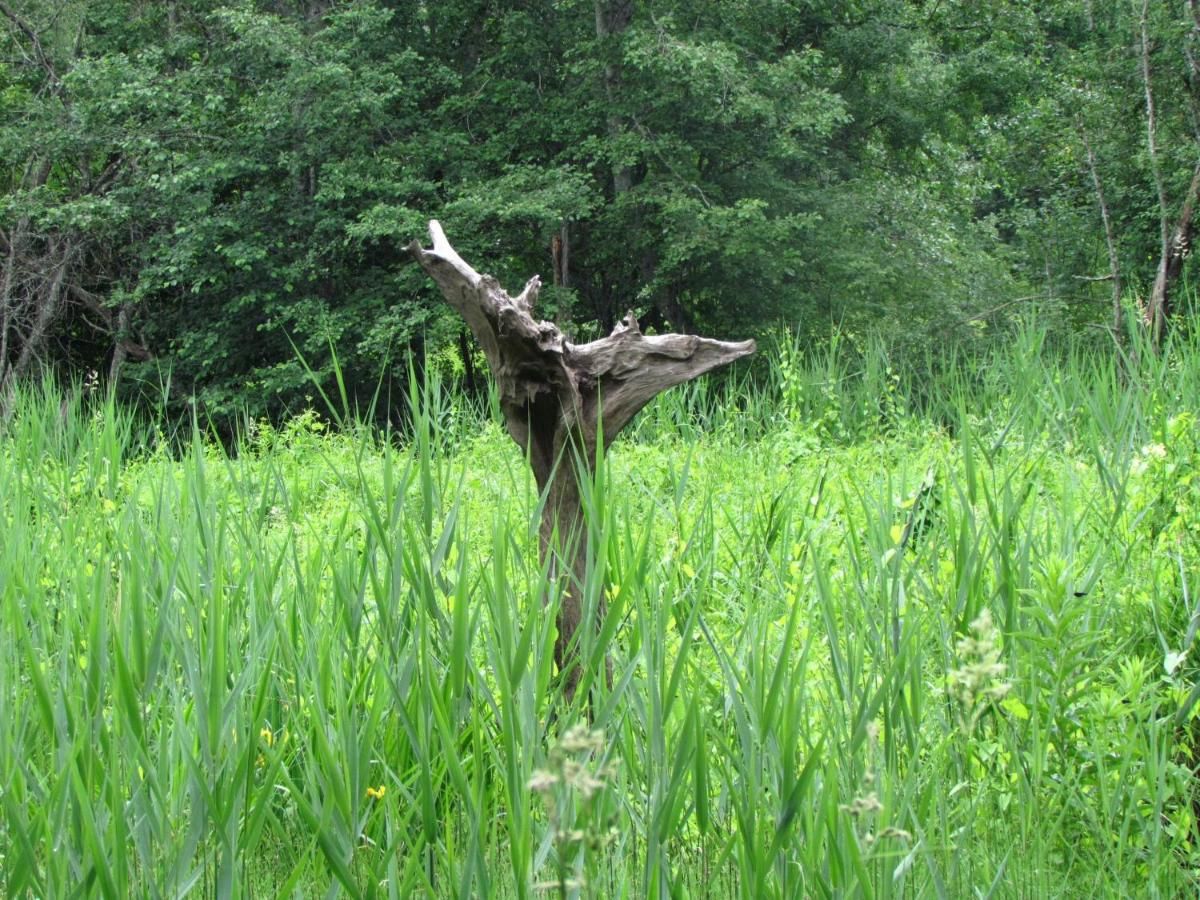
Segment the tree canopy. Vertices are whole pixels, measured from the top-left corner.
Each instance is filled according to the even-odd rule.
[[[914,349],[987,331],[1032,304],[1063,327],[1110,322],[1130,300],[1153,319],[1157,280],[1184,280],[1200,145],[1196,0],[1107,4],[1081,0],[916,0],[660,0],[343,0],[2,0],[0,76],[0,386],[46,365],[79,373],[93,368],[128,386],[169,378],[175,398],[195,397],[212,416],[278,413],[299,399],[338,362],[350,387],[366,392],[405,373],[405,351],[458,352],[461,326],[403,249],[431,217],[444,221],[463,254],[513,286],[541,272],[543,311],[580,340],[608,333],[630,306],[648,329],[744,336],[783,326],[822,336],[831,325],[882,329]]]

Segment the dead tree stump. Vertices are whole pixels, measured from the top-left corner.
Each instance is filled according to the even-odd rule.
[[[558,616],[555,655],[568,699],[573,696],[581,675],[576,639],[582,616],[582,590],[588,554],[579,479],[594,473],[598,448],[608,447],[622,429],[656,394],[755,351],[755,341],[727,342],[681,334],[643,336],[631,311],[607,338],[580,345],[570,343],[556,325],[532,317],[541,279],[534,275],[516,297],[510,297],[492,276],[479,274],[454,251],[437,220],[428,223],[433,246],[427,250],[414,240],[407,249],[434,280],[449,304],[463,317],[483,350],[497,384],[507,430],[526,455],[545,500],[540,525],[540,552],[555,573],[569,574]]]

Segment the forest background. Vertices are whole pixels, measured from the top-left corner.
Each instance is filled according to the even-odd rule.
[[[3,0],[0,12],[0,391],[45,365],[78,379],[93,371],[131,395],[168,396],[178,410],[194,399],[210,421],[293,412],[337,364],[356,397],[405,381],[410,354],[474,381],[472,353],[462,326],[403,248],[439,217],[465,257],[512,287],[539,272],[547,283],[540,311],[580,339],[604,333],[631,307],[648,328],[744,338],[792,328],[804,343],[827,339],[831,328],[885,334],[894,353],[920,361],[930,348],[991,339],[1032,310],[1052,334],[1119,325],[1122,310],[1161,326],[1185,271],[1200,154],[1199,20],[1195,0],[1101,3],[1088,0],[729,0],[725,2],[605,0],[352,0]]]

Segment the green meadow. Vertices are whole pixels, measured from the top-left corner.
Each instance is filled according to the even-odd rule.
[[[611,449],[585,490],[590,560],[584,603],[607,599],[608,617],[578,647],[593,674],[612,659],[613,681],[589,676],[571,704],[563,699],[553,661],[554,611],[562,590],[537,559],[538,496],[527,466],[487,402],[472,403],[434,380],[397,401],[407,424],[391,436],[361,426],[336,398],[277,427],[247,420],[235,441],[217,442],[202,422],[169,434],[81,387],[22,388],[0,443],[0,888],[15,897],[904,897],[1183,896],[1200,885],[1196,781],[1200,660],[1193,647],[1200,616],[1200,337],[1177,331],[1161,354],[1094,340],[1052,345],[1032,327],[996,350],[928,366],[891,366],[884,348],[843,336],[815,355],[784,342],[761,350],[758,369],[684,387],[657,399]]]

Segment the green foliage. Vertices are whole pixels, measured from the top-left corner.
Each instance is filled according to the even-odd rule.
[[[1102,24],[1078,60],[1023,41],[1076,15],[1065,1],[1046,22],[1021,7],[976,19],[964,7],[875,0],[850,8],[830,3],[634,3],[628,23],[598,34],[595,2],[397,4],[374,0],[339,3],[184,0],[163,4],[57,1],[11,5],[28,32],[6,18],[10,62],[0,73],[0,223],[22,237],[13,272],[41,284],[65,257],[69,289],[63,302],[46,306],[50,331],[34,339],[24,316],[4,321],[10,363],[28,341],[41,360],[64,370],[107,369],[116,346],[141,348],[123,368],[129,388],[154,393],[167,381],[175,413],[197,402],[205,418],[228,424],[241,414],[278,416],[303,405],[309,368],[331,386],[335,345],[348,390],[363,406],[381,383],[396,393],[405,379],[404,354],[453,346],[459,326],[402,249],[432,217],[442,218],[464,256],[510,285],[543,273],[547,315],[584,337],[607,330],[631,306],[655,330],[704,330],[720,336],[765,334],[785,321],[815,345],[833,322],[854,333],[883,332],[914,355],[948,340],[970,340],[1021,307],[1010,302],[1041,275],[1043,227],[1054,227],[1056,284],[1094,266],[1096,233],[1088,193],[1062,173],[1080,160],[1077,142],[1058,124],[1077,68],[1099,93],[1117,23]],[[1120,191],[1122,236],[1129,254],[1144,253],[1146,232],[1134,166]],[[1132,130],[1095,135],[1105,167],[1131,158]],[[1165,115],[1162,143],[1174,157],[1186,157],[1178,118]],[[569,264],[554,285],[551,239],[565,240]],[[1120,110],[1085,104],[1088,122],[1116,121]],[[1052,203],[1045,197],[1051,179],[1063,187]],[[1062,318],[1094,320],[1090,306]]]
[[[537,562],[537,494],[526,466],[499,424],[429,384],[413,389],[410,438],[382,441],[347,421],[335,432],[309,411],[280,426],[253,421],[233,454],[196,433],[179,442],[145,429],[112,401],[80,387],[21,389],[0,447],[0,885],[6,894],[132,896],[180,893],[381,896],[633,896],[970,895],[1086,896],[1194,892],[1198,868],[1193,769],[1197,750],[1197,490],[1199,345],[1182,335],[1122,366],[1082,342],[1058,351],[1032,326],[993,354],[961,357],[922,390],[875,345],[842,335],[825,358],[784,343],[769,383],[697,384],[654,400],[585,490],[593,555],[583,596],[608,598],[609,618],[581,651],[596,665],[611,653],[614,679],[590,678],[572,706],[563,700],[553,667],[554,615],[561,588]]]

